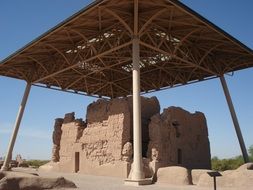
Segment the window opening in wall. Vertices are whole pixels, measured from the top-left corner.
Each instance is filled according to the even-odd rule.
[[[178,128],[180,125],[178,121],[177,120],[173,120],[175,121],[172,121],[172,126],[175,128],[176,132],[176,137],[179,138],[180,137],[180,133]]]

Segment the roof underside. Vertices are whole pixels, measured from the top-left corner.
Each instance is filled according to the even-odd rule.
[[[88,95],[104,96],[113,98],[132,94],[132,42],[134,19],[134,0],[104,0],[95,2],[23,48],[6,59],[0,65],[0,75],[26,80],[32,84],[84,93]],[[200,16],[177,1],[163,0],[139,0],[139,24],[140,50],[141,92],[146,92],[204,80],[221,75],[225,73],[246,68],[253,66],[253,54],[251,50]]]

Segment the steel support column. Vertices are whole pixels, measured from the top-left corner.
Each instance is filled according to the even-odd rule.
[[[229,91],[224,75],[220,76],[220,79],[224,92],[227,102],[231,115],[234,125],[235,130],[239,141],[240,146],[244,160],[245,163],[249,162],[249,160],[247,152],[243,138],[240,128],[238,120],[236,114],[231,97]]]
[[[139,6],[138,0],[134,0],[134,27],[132,39],[132,73],[133,103],[133,150],[134,148],[133,155],[133,162],[131,170],[131,173],[128,179],[125,180],[125,184],[128,185],[147,185],[152,183],[152,179],[145,179],[145,175],[143,170],[142,149],[142,137],[141,114],[141,107],[140,84],[140,41],[138,32],[139,32],[138,26],[139,20],[139,10],[138,6]]]
[[[9,168],[9,163],[11,159],[13,150],[15,143],[19,128],[23,115],[25,108],[26,104],[29,94],[31,88],[31,84],[29,83],[27,83],[23,97],[19,108],[15,123],[13,131],[9,144],[6,156],[5,157],[4,163],[1,169],[3,171],[7,171]]]
[[[133,84],[133,148],[134,146],[133,162],[132,177],[131,175],[132,180],[135,180],[144,179],[143,165],[142,160],[142,141],[141,110],[140,89],[140,69],[139,65],[140,57],[139,43],[139,39],[137,37],[133,39],[133,44],[132,48],[133,52],[133,69],[132,74]]]

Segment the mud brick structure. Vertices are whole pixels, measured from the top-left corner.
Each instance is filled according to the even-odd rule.
[[[210,153],[208,134],[207,126],[205,117],[203,113],[199,112],[192,114],[178,107],[170,107],[166,109],[165,108],[162,114],[157,114],[152,117],[149,126],[149,134],[150,138],[148,152],[148,156],[152,161],[156,161],[160,163],[160,166],[173,166],[177,165],[185,167],[191,169],[196,168],[200,169],[211,168]]]
[[[62,133],[61,127],[63,123],[63,119],[62,118],[58,118],[56,119],[55,120],[54,130],[53,132],[52,139],[53,141],[52,156],[51,160],[54,162],[58,162],[60,158],[59,152],[60,148],[61,137]]]
[[[64,119],[56,119],[53,134],[53,150],[52,161],[46,165],[44,165],[41,169],[45,168],[56,171],[75,172],[98,175],[103,175],[125,177],[131,176],[131,167],[133,155],[132,97],[126,98],[120,98],[109,100],[100,99],[90,104],[87,109],[86,121],[79,119],[75,119],[74,113],[69,113],[65,115]],[[160,115],[160,106],[156,97],[148,98],[141,97],[142,123],[142,147],[143,165],[146,177],[150,177],[156,172],[159,167],[178,165],[190,168],[210,168],[210,152],[207,128],[204,114],[197,112],[192,114],[180,108],[172,107],[166,109]]]

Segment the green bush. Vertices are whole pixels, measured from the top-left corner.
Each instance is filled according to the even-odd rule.
[[[214,170],[221,171],[237,169],[239,167],[244,164],[244,160],[243,160],[242,156],[238,156],[233,158],[227,159],[218,159],[217,157],[213,157],[211,161],[212,165],[212,169]]]
[[[248,150],[249,154],[249,159],[252,163],[253,161],[253,145],[251,145]]]
[[[30,166],[37,168],[38,168],[43,165],[49,162],[49,160],[27,160],[26,163]]]
[[[211,159],[212,169],[214,170],[221,171],[237,169],[239,167],[244,164],[244,160],[242,156],[237,156],[233,158],[225,159],[220,159],[216,156]],[[248,150],[249,155],[249,159],[252,163],[253,161],[253,145],[251,145]]]

